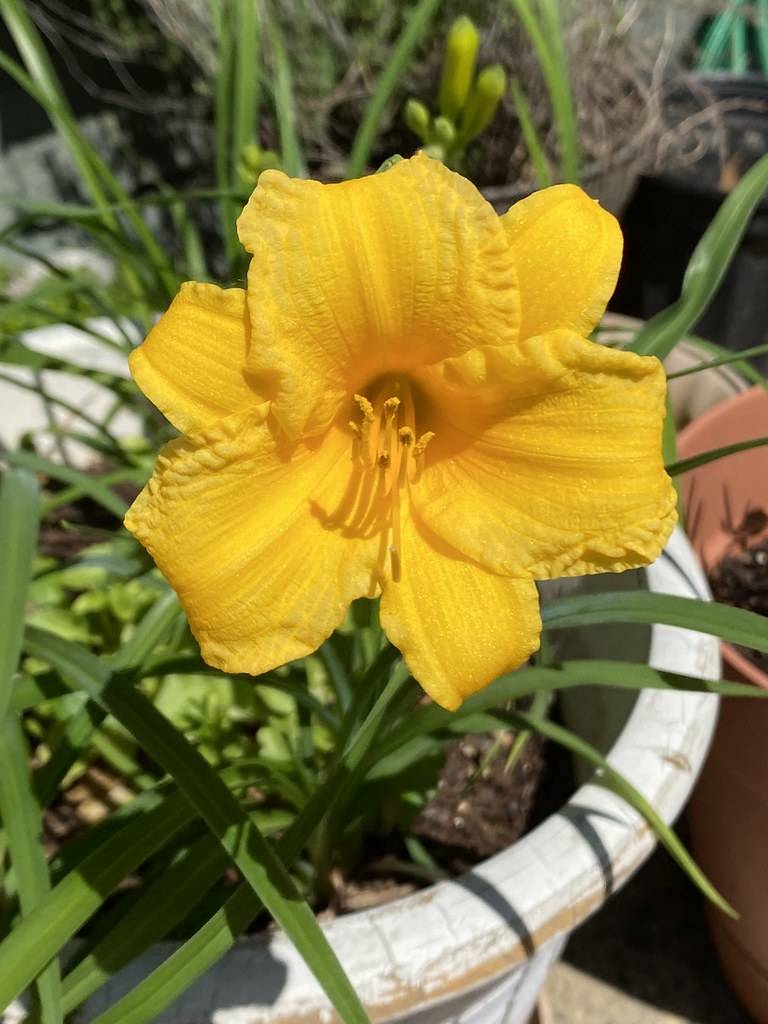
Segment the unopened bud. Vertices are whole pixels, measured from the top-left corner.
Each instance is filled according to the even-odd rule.
[[[446,118],[455,122],[458,118],[468,97],[473,77],[479,42],[479,35],[471,19],[466,16],[460,16],[453,23],[447,37],[439,97],[440,112]]]
[[[479,136],[488,126],[495,115],[506,88],[506,76],[502,67],[497,64],[486,68],[479,74],[465,107],[461,123],[460,136],[464,144]]]
[[[456,137],[456,130],[454,124],[445,117],[441,116],[434,120],[432,131],[432,140],[440,145],[446,150],[450,148]]]
[[[426,106],[417,99],[411,98],[406,102],[404,110],[404,119],[408,128],[424,142],[426,142],[430,132],[430,126],[431,120],[429,112]]]

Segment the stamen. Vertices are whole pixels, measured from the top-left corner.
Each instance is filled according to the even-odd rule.
[[[370,537],[378,533],[380,538],[375,578],[381,583],[385,577],[386,559],[389,554],[391,578],[395,583],[400,580],[402,571],[401,510],[403,492],[422,470],[421,458],[435,433],[428,431],[417,437],[413,395],[407,382],[389,379],[380,385],[372,403],[365,395],[355,394],[354,401],[361,415],[361,422],[350,421],[349,425],[353,438],[354,454],[358,461],[356,499],[350,494],[350,501],[354,503],[347,516],[345,526],[355,536]]]
[[[414,458],[418,458],[423,455],[430,441],[434,438],[435,434],[431,431],[427,431],[419,438],[414,449]]]

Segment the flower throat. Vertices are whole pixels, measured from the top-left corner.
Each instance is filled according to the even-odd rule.
[[[359,476],[356,500],[347,526],[363,535],[379,533],[380,543],[376,571],[383,577],[388,555],[390,562],[392,580],[399,581],[401,574],[401,551],[400,505],[402,492],[422,472],[424,451],[435,433],[428,431],[417,437],[414,399],[410,383],[399,378],[387,378],[374,387],[372,400],[361,394],[353,395],[357,416],[348,423],[353,435],[353,460]]]

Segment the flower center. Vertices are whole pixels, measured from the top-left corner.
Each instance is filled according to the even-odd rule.
[[[401,574],[401,540],[400,515],[401,495],[422,470],[425,449],[434,435],[430,430],[417,437],[414,399],[410,383],[399,378],[386,378],[375,387],[372,400],[361,394],[353,395],[357,416],[348,423],[353,436],[353,461],[359,477],[359,488],[354,511],[347,525],[364,534],[378,532],[380,537],[378,569],[382,575],[389,555],[392,579],[398,582]]]

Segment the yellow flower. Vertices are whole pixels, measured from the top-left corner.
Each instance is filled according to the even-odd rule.
[[[127,515],[126,526],[147,548],[178,593],[206,660],[226,671],[258,674],[314,651],[342,620],[351,600],[381,594],[381,624],[427,692],[447,709],[526,659],[538,646],[541,626],[535,580],[637,567],[657,558],[675,522],[675,497],[660,456],[665,383],[660,363],[586,341],[616,284],[622,240],[616,221],[575,186],[561,185],[533,194],[499,218],[469,182],[421,153],[378,175],[331,186],[265,171],[238,222],[240,240],[252,255],[246,291],[187,283],[130,362],[138,385],[184,435],[161,452],[153,477]]]

